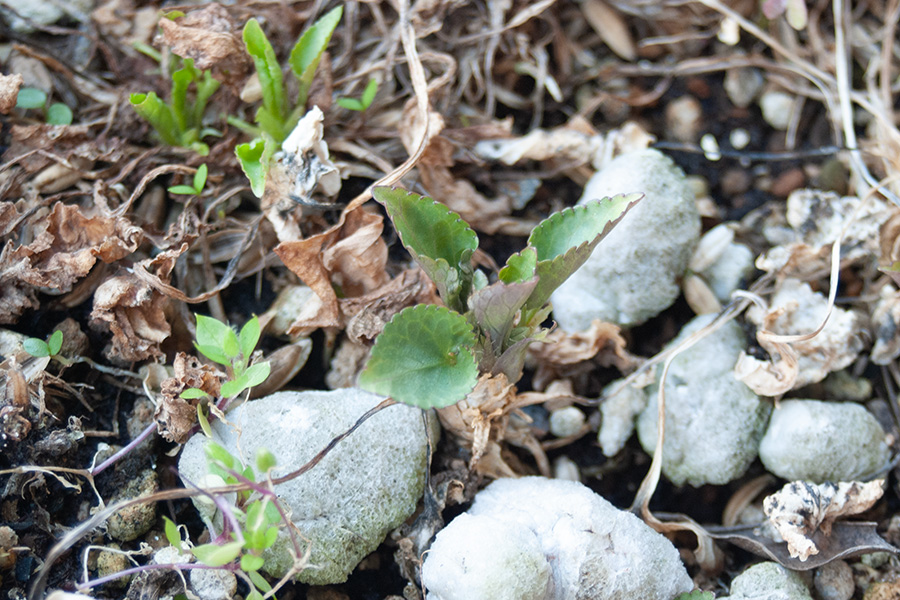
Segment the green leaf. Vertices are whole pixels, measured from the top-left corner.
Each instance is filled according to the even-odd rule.
[[[533,291],[538,282],[537,277],[527,281],[507,284],[502,281],[498,281],[491,285],[475,292],[468,301],[474,317],[480,328],[489,336],[495,356],[499,356],[506,346],[507,340],[517,314]]]
[[[248,388],[244,377],[240,377],[236,379],[224,382],[220,388],[220,395],[224,398],[231,398],[236,396]]]
[[[417,194],[398,189],[379,187],[372,191],[375,199],[384,204],[403,244],[444,294],[444,302],[452,308],[461,311],[465,310],[465,301],[471,288],[473,272],[471,257],[478,246],[478,238],[475,232],[455,213],[442,204]]]
[[[255,316],[244,324],[239,334],[241,355],[245,358],[249,358],[253,352],[260,338],[261,331],[258,317]]]
[[[268,529],[265,534],[265,538],[263,548],[269,548],[273,546],[277,540],[278,534],[278,528],[273,526]]]
[[[265,507],[265,511],[269,524],[281,522],[282,518],[275,503],[271,501],[266,503]],[[269,536],[271,532],[267,531],[267,536]],[[275,527],[276,532],[277,535],[277,527]]]
[[[222,350],[226,356],[233,360],[239,358],[241,355],[241,349],[238,337],[234,330],[230,327],[226,327],[222,340]]]
[[[22,109],[31,109],[44,107],[47,101],[47,94],[43,91],[39,89],[31,87],[24,87],[19,89],[16,101],[16,107]]]
[[[264,600],[264,595],[256,589],[251,589],[246,596],[245,600]],[[248,576],[251,574],[258,574],[258,571],[247,571]]]
[[[247,387],[254,387],[264,382],[270,373],[270,362],[261,362],[253,365],[246,370],[242,377],[246,378]]]
[[[220,85],[219,81],[213,78],[209,71],[203,71],[202,75],[202,79],[197,81],[196,86],[196,92],[192,112],[190,116],[190,124],[192,128],[201,128],[203,116],[205,112],[209,97],[217,90]],[[203,137],[206,135],[213,135],[217,134],[221,136],[216,130],[205,128],[199,132],[199,137]]]
[[[525,282],[533,278],[535,273],[537,261],[537,254],[534,248],[528,246],[518,253],[512,255],[508,258],[507,263],[500,271],[498,275],[500,281],[508,284]]]
[[[361,102],[363,106],[363,110],[367,109],[373,102],[376,96],[378,88],[378,81],[372,77],[367,84],[366,88],[365,88],[361,97]]]
[[[198,403],[197,408],[198,422],[203,432],[208,438],[212,438],[212,431],[207,417],[204,408],[203,403]]]
[[[208,441],[204,448],[208,461],[213,461],[221,464],[227,469],[234,470],[235,466],[235,459],[228,450],[216,442]]]
[[[164,143],[173,146],[179,146],[182,140],[175,116],[171,107],[164,102],[152,91],[146,94],[140,93],[130,95],[130,101],[135,111],[143,118],[148,121]]]
[[[165,536],[170,545],[178,549],[181,549],[181,537],[176,524],[166,516],[163,516],[164,524],[164,530]]]
[[[189,400],[204,398],[210,395],[198,388],[188,388],[183,391],[180,395],[181,398]]]
[[[52,356],[59,354],[62,346],[64,333],[60,330],[55,330],[49,338],[47,343],[50,354]]]
[[[240,566],[242,570],[246,572],[251,572],[258,571],[263,566],[264,562],[263,557],[250,554],[245,554],[241,556]]]
[[[196,341],[195,345],[202,354],[214,362],[225,365],[230,365],[233,357],[237,356],[239,351],[236,336],[232,328],[216,319],[196,314]],[[226,346],[229,333],[233,337],[234,355],[228,352]]]
[[[70,125],[73,120],[73,112],[68,106],[62,103],[52,103],[47,109],[45,118],[47,123],[53,125]]]
[[[177,194],[193,195],[197,194],[197,190],[193,187],[186,185],[177,185],[175,186],[171,186],[167,188],[168,193]]]
[[[308,93],[318,65],[335,29],[341,18],[343,7],[338,6],[323,16],[303,34],[292,50],[289,61],[293,71],[299,82],[299,91],[297,105],[305,107]]]
[[[199,546],[195,546],[191,551],[198,560],[205,565],[212,567],[219,567],[231,563],[240,555],[242,547],[242,543],[238,541],[234,541],[222,545],[210,544],[204,544]]]
[[[341,97],[336,100],[337,105],[341,107],[349,110],[361,112],[365,110],[360,100],[353,98]]]
[[[641,198],[643,194],[621,194],[613,197],[565,209],[544,220],[533,230],[529,238],[528,246],[535,249],[537,260],[535,271],[539,281],[533,293],[526,303],[526,308],[533,309],[544,305],[549,299],[551,293],[586,261],[597,245]]]
[[[247,573],[253,584],[260,590],[264,592],[268,592],[272,589],[271,585],[259,574],[258,570],[248,571]],[[250,600],[248,596],[248,600]]]
[[[247,530],[255,531],[261,530],[265,523],[265,516],[263,503],[260,501],[256,501],[250,504],[247,510],[246,523]]]
[[[184,132],[191,128],[192,124],[188,122],[190,117],[187,107],[187,91],[190,85],[197,77],[197,71],[193,66],[193,60],[186,57],[183,61],[183,67],[175,71],[171,74],[172,85],[171,94],[171,105],[177,126],[179,132]],[[179,145],[183,145],[184,141],[183,139],[179,141]]]
[[[693,591],[680,594],[676,596],[674,600],[714,600],[715,596],[713,592],[707,592],[699,590],[693,590]]]
[[[38,358],[51,356],[50,349],[47,343],[43,340],[36,338],[26,338],[23,343],[23,347],[26,352],[32,356]]]
[[[243,30],[243,38],[247,51],[253,59],[259,77],[264,106],[269,113],[283,120],[287,113],[285,105],[282,71],[272,46],[262,30],[257,20],[253,18],[248,21]]]
[[[250,182],[252,192],[256,197],[261,198],[265,190],[266,179],[269,166],[269,160],[274,153],[276,144],[270,136],[262,138],[256,138],[249,143],[238,144],[235,148],[235,153],[245,174]]]
[[[393,397],[397,401],[427,409],[449,406],[464,398],[473,388],[478,378],[478,370],[473,350],[476,340],[472,327],[465,317],[444,307],[432,305],[419,305],[405,309],[394,316],[377,338],[366,367],[359,377],[359,386],[369,391]]]
[[[265,448],[257,449],[255,460],[257,469],[261,474],[266,473],[271,469],[275,467],[277,463],[277,459],[272,452]]]
[[[202,191],[204,189],[208,174],[208,166],[204,163],[198,167],[196,172],[193,178],[193,186],[195,193],[199,195]]]

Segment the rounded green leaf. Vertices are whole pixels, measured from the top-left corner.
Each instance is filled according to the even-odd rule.
[[[60,330],[55,330],[51,335],[48,340],[48,348],[51,355],[58,355],[62,347],[64,333]]]
[[[70,125],[73,120],[73,112],[68,106],[62,103],[53,103],[48,108],[46,114],[46,123],[53,125]]]
[[[444,307],[433,305],[419,305],[405,309],[393,317],[376,340],[366,367],[359,377],[359,386],[372,392],[393,397],[396,401],[427,409],[449,406],[463,399],[473,388],[479,375],[474,351],[476,340],[472,327],[465,317]]]
[[[19,89],[16,101],[16,108],[26,109],[39,108],[44,106],[47,100],[47,94],[43,91],[37,88],[29,87],[24,87]]]
[[[275,467],[277,463],[277,459],[272,452],[265,448],[259,448],[256,453],[256,457],[255,457],[257,469],[260,473],[266,473],[271,469]]]
[[[51,355],[48,344],[42,340],[37,338],[27,338],[23,343],[24,350],[33,357],[46,357]]]
[[[259,570],[263,566],[264,562],[262,557],[250,554],[244,554],[241,558],[241,569],[246,572]]]
[[[212,567],[219,567],[230,563],[240,555],[242,547],[242,543],[238,541],[234,541],[222,545],[210,544],[206,544],[194,547],[192,551],[198,561],[205,565]]]

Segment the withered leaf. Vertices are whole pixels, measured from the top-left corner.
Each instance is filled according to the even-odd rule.
[[[190,388],[198,388],[213,397],[218,395],[223,374],[212,366],[202,364],[197,357],[178,352],[173,363],[173,376],[161,382],[161,397],[157,404],[154,416],[159,434],[166,439],[178,443],[186,442],[196,421],[198,399],[189,400],[179,397],[183,391]]]
[[[4,75],[0,74],[0,114],[7,114],[15,107],[19,89],[25,81],[21,74]]]
[[[200,9],[192,11],[175,20],[164,17],[158,21],[164,43],[178,56],[193,59],[196,68],[202,70],[212,69],[219,79],[230,83],[243,75],[250,64],[238,31],[238,25],[233,21],[225,8],[217,3],[211,3]]]
[[[883,551],[898,554],[900,550],[889,544],[876,533],[877,524],[870,522],[839,522],[834,524],[829,535],[820,530],[816,531],[811,538],[820,552],[811,556],[805,561],[790,556],[787,546],[784,542],[776,542],[766,535],[758,533],[760,525],[747,525],[732,527],[718,527],[706,526],[707,530],[714,539],[731,543],[757,555],[774,561],[789,569],[803,571],[816,568],[838,559],[848,558],[864,554]]]

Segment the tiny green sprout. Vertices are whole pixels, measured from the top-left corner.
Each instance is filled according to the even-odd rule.
[[[346,109],[361,112],[367,110],[371,105],[377,93],[378,83],[376,79],[372,78],[369,81],[360,98],[358,99],[346,97],[337,98],[336,103],[340,106]]]
[[[306,104],[315,73],[323,54],[342,15],[342,7],[338,6],[318,19],[298,40],[291,52],[289,59],[291,70],[298,83],[298,94],[295,102],[289,102],[281,67],[271,44],[256,19],[249,19],[243,30],[243,38],[247,52],[253,60],[259,80],[262,97],[262,104],[255,113],[255,126],[233,117],[226,119],[228,123],[255,135],[251,142],[237,145],[234,151],[250,183],[253,194],[260,198],[263,193],[270,160],[293,129],[306,109]]]
[[[171,73],[171,89],[168,103],[162,100],[154,92],[130,94],[131,105],[138,114],[150,123],[162,142],[169,145],[190,148],[204,157],[209,153],[209,147],[200,140],[209,135],[222,135],[218,130],[204,127],[202,122],[209,98],[218,89],[220,82],[214,79],[209,72],[196,69],[192,59],[186,57],[182,62],[182,68],[175,70]],[[194,89],[193,100],[190,100],[188,93],[192,85]]]
[[[267,378],[270,372],[270,364],[266,362],[249,365],[250,358],[259,340],[261,333],[258,317],[254,317],[247,322],[238,334],[229,326],[216,319],[202,315],[196,315],[196,347],[199,352],[210,360],[226,367],[228,378],[220,387],[220,395],[225,398],[232,398],[247,390],[260,384]],[[190,388],[181,393],[181,397],[187,399],[196,399],[206,397],[206,393],[196,388]]]
[[[195,195],[200,196],[202,193],[206,183],[208,171],[208,166],[204,163],[198,167],[194,175],[192,185],[178,185],[169,187],[167,192],[174,194],[178,194]]]
[[[59,354],[63,341],[63,332],[60,330],[56,330],[51,335],[46,342],[38,338],[27,338],[23,343],[23,347],[27,353],[35,357],[50,357],[67,363]]]
[[[713,592],[704,591],[698,590],[694,590],[690,592],[686,592],[676,596],[674,600],[714,600],[715,596]]]
[[[46,123],[52,125],[70,125],[73,120],[73,114],[71,109],[67,105],[60,103],[48,103],[48,97],[45,92],[36,88],[26,87],[19,90],[17,98],[16,107],[22,109],[43,109]]]

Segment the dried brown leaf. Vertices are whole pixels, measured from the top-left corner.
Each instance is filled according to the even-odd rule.
[[[195,67],[201,70],[211,69],[218,80],[233,84],[243,77],[249,66],[249,59],[244,49],[237,22],[233,21],[224,7],[217,3],[210,3],[200,9],[191,11],[182,17],[173,20],[166,17],[161,18],[158,23],[164,43],[170,47],[173,53],[184,58],[190,58],[194,60]]]
[[[178,352],[173,363],[173,376],[162,381],[160,388],[161,393],[154,414],[159,434],[166,439],[181,444],[186,442],[196,421],[198,399],[184,399],[179,396],[185,389],[198,388],[213,397],[218,395],[222,379],[224,374],[213,367],[203,364],[197,357]]]
[[[19,88],[23,85],[24,80],[21,74],[4,75],[0,74],[0,114],[8,114],[16,105]]]
[[[354,298],[343,298],[339,300],[340,310],[346,322],[346,334],[354,343],[372,342],[395,314],[404,308],[421,304],[439,304],[440,300],[434,284],[420,268],[405,271],[386,284],[367,294]]]
[[[164,357],[158,346],[172,333],[164,311],[170,299],[133,272],[110,278],[100,285],[95,293],[91,321],[92,327],[101,330],[108,329],[113,335],[110,346],[104,351],[111,360],[131,362],[144,360],[151,357]],[[162,252],[155,258],[139,262],[145,272],[150,268],[155,268],[157,277],[166,285],[176,260],[182,249]]]

